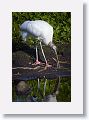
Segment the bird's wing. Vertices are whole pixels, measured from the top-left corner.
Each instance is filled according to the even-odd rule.
[[[29,24],[28,22],[27,31],[34,36],[39,37],[42,33],[42,31],[39,25],[34,22],[31,21]]]

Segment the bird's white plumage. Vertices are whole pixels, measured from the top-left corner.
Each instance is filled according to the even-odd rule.
[[[28,37],[29,35],[30,37],[30,34],[36,37],[40,40],[45,44],[48,45],[50,41],[51,42],[52,42],[53,34],[53,27],[51,25],[44,21],[40,20],[36,20],[34,21],[26,21],[20,26],[21,32],[22,30],[22,35],[23,39]]]

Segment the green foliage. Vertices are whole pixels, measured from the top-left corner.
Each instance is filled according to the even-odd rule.
[[[70,43],[71,41],[71,13],[69,12],[13,12],[12,15],[12,30],[13,48],[15,45],[16,49],[19,49],[20,48],[22,44],[21,43],[22,40],[20,34],[20,29],[19,27],[24,21],[29,20],[39,20],[37,19],[47,21],[49,24],[53,26],[54,32],[53,40],[56,45],[58,45],[61,41],[62,45],[64,43]],[[29,41],[26,42],[30,45],[33,45],[34,43],[32,38],[28,38],[31,40]]]
[[[57,100],[61,102],[70,102],[71,100],[71,78],[69,77],[62,77],[61,80],[60,84],[59,93],[57,96]]]

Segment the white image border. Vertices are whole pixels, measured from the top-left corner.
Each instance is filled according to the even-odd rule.
[[[73,0],[67,0],[69,1],[61,0],[54,0],[50,1],[46,0],[45,1],[39,0],[34,0],[30,1],[26,0],[20,1],[17,0],[13,1],[7,0],[7,2],[4,0],[3,0],[0,9],[1,13],[0,26],[3,26],[0,28],[1,34],[0,53],[1,57],[0,62],[1,75],[0,94],[0,112],[4,114],[83,114],[83,4],[82,0],[75,1]],[[12,12],[71,12],[71,102],[12,102]]]

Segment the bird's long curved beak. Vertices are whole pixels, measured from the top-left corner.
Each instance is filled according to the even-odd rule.
[[[55,52],[57,60],[57,68],[61,68],[60,67],[59,61],[56,49]]]

